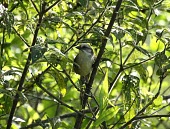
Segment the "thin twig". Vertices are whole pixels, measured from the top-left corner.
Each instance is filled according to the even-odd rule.
[[[135,67],[136,66],[140,65],[148,61],[152,60],[155,56],[155,55],[151,57],[138,63],[134,63],[134,64],[123,68],[124,70]]]
[[[65,119],[72,117],[76,117],[77,115],[77,113],[75,112],[73,113],[69,113],[62,115],[51,118],[47,118],[46,120],[35,120],[35,122],[31,124],[24,127],[19,128],[21,129],[28,129],[39,126],[43,123],[50,123],[51,121],[55,121]],[[83,113],[88,113],[92,112],[88,109],[83,111],[85,112]],[[97,109],[95,108],[91,109],[94,111]],[[89,116],[89,120],[90,118],[93,122],[94,120],[93,118],[92,120]]]
[[[47,12],[57,4],[62,0],[59,0],[55,2],[44,11]]]
[[[17,31],[13,26],[13,29],[18,36],[27,46],[27,47],[31,47],[30,46],[27,42]]]
[[[3,34],[2,41],[0,45],[0,50],[1,48],[0,53],[1,57],[0,58],[4,57],[3,56],[4,47],[5,41],[5,27],[3,30]],[[2,70],[2,67],[3,63],[1,63],[0,70]],[[1,58],[1,60],[2,60],[2,59]]]
[[[169,106],[169,104],[166,105],[157,110],[151,114],[150,115],[156,114],[157,113],[165,108]]]
[[[85,115],[75,109],[71,106],[70,106],[59,99],[50,92],[45,88],[41,85],[42,84],[38,82],[41,82],[39,80],[41,79],[37,78],[36,79],[35,81],[39,88],[40,88],[51,97],[55,99],[57,102],[66,107],[72,110],[81,115],[83,115],[87,118],[92,119],[92,118]]]
[[[31,0],[31,2],[33,5],[38,14],[40,13],[40,12],[33,1],[34,0]]]
[[[150,116],[147,115],[143,116],[139,116],[135,117],[135,120],[146,119],[147,118],[151,118],[160,117],[158,118],[166,117],[170,117],[170,114],[162,115],[164,114],[160,115],[148,115]]]
[[[73,81],[69,75],[66,71],[67,70],[63,70],[63,71],[67,77],[73,85],[77,90],[77,91],[81,91],[80,90]]]

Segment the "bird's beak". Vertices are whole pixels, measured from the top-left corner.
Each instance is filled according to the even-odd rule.
[[[76,48],[80,50],[81,48],[81,46],[77,46]]]

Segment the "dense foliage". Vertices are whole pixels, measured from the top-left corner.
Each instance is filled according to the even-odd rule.
[[[16,129],[20,128],[24,129],[31,128],[39,129],[44,128],[62,129],[81,128],[94,128],[108,129],[113,128],[117,129],[130,128],[153,129],[166,129],[170,127],[169,119],[170,115],[170,108],[169,104],[170,94],[169,76],[170,62],[170,32],[169,28],[170,18],[170,0],[64,0],[3,0],[0,5],[0,128],[12,129]],[[92,73],[87,84],[80,87],[79,76],[72,71],[73,61],[78,51],[75,46],[82,43],[87,43],[91,45],[96,55],[96,59]],[[84,106],[80,100],[80,92],[85,92],[84,99]]]

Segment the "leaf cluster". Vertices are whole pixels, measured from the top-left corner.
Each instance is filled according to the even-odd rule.
[[[144,128],[148,127],[165,129],[169,127],[168,119],[170,116],[169,101],[169,77],[170,49],[169,12],[170,3],[169,0],[106,0],[69,0],[65,1],[59,0],[18,0],[14,1],[3,1],[0,5],[0,103],[0,128],[12,129],[43,128],[74,128],[78,129],[83,128],[97,128],[106,129],[117,128],[121,129],[126,128]],[[87,84],[82,86],[79,84],[79,76],[72,70],[74,58],[78,52],[74,47],[82,43],[89,43],[93,49],[96,56],[96,60],[94,64],[94,68]],[[79,99],[83,93],[83,98]]]

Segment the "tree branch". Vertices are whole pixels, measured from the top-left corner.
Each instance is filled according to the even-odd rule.
[[[62,101],[56,97],[45,88],[41,85],[42,84],[38,82],[40,82],[40,80],[38,76],[35,81],[39,88],[40,88],[51,97],[55,99],[57,102],[66,107],[72,110],[81,115],[83,115],[82,112],[80,112],[75,109]],[[86,117],[90,119],[91,119],[91,117],[85,116]]]
[[[105,47],[107,42],[107,37],[109,37],[112,27],[116,19],[116,17],[117,15],[122,2],[122,0],[118,0],[116,7],[113,12],[112,17],[108,26],[104,35],[103,40],[102,38],[102,43],[100,47],[100,50],[95,61],[92,73],[89,81],[87,85],[86,84],[85,94],[83,100],[82,110],[83,109],[84,109],[87,103],[88,98],[88,94],[89,94],[92,87],[93,82],[97,71],[97,69],[99,65],[99,63],[104,52]],[[78,115],[74,128],[76,129],[80,129],[81,127],[82,122],[84,117],[83,115]]]
[[[26,64],[25,65],[21,78],[19,84],[16,94],[14,98],[12,107],[10,113],[8,120],[6,129],[10,129],[12,124],[12,120],[14,115],[17,104],[19,100],[19,93],[22,91],[25,78],[30,64],[31,58],[31,52],[29,52],[29,53]],[[44,12],[44,10],[42,10],[42,11],[39,15],[39,19],[35,30],[33,39],[31,47],[32,46],[33,46],[35,45],[38,33],[38,31],[39,31],[43,16]]]
[[[75,112],[73,113],[69,113],[62,115],[51,118],[47,118],[46,120],[40,120],[42,121],[36,120],[35,121],[35,122],[31,124],[24,127],[19,128],[21,129],[29,129],[34,127],[39,126],[43,123],[50,123],[51,121],[55,121],[60,120],[67,119],[71,117],[76,117],[77,115],[77,113]],[[92,111],[88,109],[88,110],[83,111],[86,113],[90,113]],[[95,108],[91,109],[94,111],[97,109]],[[95,120],[90,118],[88,119],[91,119],[93,121]]]

